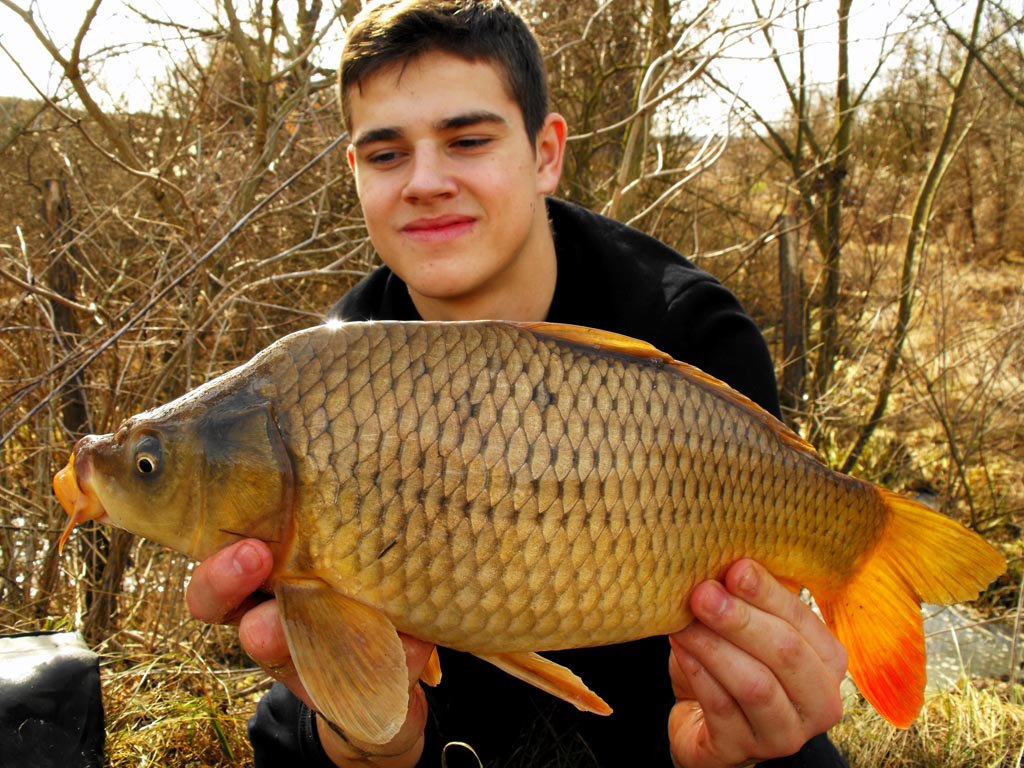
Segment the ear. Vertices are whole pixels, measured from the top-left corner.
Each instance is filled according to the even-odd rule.
[[[538,194],[546,195],[554,192],[559,182],[562,171],[567,134],[567,125],[565,120],[559,113],[549,113],[538,133],[536,138],[535,153],[537,165],[537,190]]]
[[[355,150],[353,145],[349,144],[346,151],[346,157],[351,170],[355,173]]]

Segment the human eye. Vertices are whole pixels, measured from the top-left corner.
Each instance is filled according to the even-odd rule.
[[[404,153],[398,150],[392,149],[382,149],[368,152],[365,158],[369,164],[377,168],[387,168],[395,165],[404,157]]]
[[[485,147],[493,141],[493,137],[474,135],[472,136],[460,136],[452,141],[452,146],[457,149],[464,150],[471,150]]]

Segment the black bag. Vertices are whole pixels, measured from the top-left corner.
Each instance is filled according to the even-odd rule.
[[[98,661],[96,654],[89,650],[78,633],[30,633],[0,637],[0,768],[99,768],[103,762],[104,724]]]

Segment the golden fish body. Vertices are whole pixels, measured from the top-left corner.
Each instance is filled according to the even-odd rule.
[[[246,364],[178,400],[128,421],[115,435],[83,439],[56,487],[73,521],[108,514],[114,523],[201,558],[242,536],[263,538],[275,549],[274,587],[295,663],[319,709],[359,739],[386,742],[405,718],[406,683],[398,631],[477,655],[588,710],[611,711],[576,678],[532,651],[609,644],[677,630],[689,623],[688,598],[693,587],[741,557],[754,557],[787,582],[810,587],[851,655],[851,671],[869,698],[892,720],[906,724],[920,707],[920,694],[891,681],[909,667],[906,686],[923,689],[923,649],[906,656],[904,645],[923,646],[917,605],[923,598],[941,603],[972,596],[1002,570],[1002,560],[988,545],[956,524],[865,482],[829,470],[806,443],[747,399],[698,370],[624,337],[568,326],[473,323],[336,323],[290,335]],[[881,621],[900,627],[893,638],[878,638],[864,626]],[[340,660],[337,669],[324,669],[325,643]]]
[[[872,485],[833,474],[812,457],[779,439],[776,423],[748,417],[744,407],[719,396],[719,386],[679,375],[657,358],[637,359],[584,347],[503,324],[436,325],[378,324],[344,326],[345,343],[337,343],[338,331],[317,328],[283,347],[267,377],[277,388],[271,397],[296,464],[296,529],[302,532],[282,570],[331,572],[342,587],[386,613],[400,630],[447,646],[477,652],[545,650],[620,642],[679,629],[689,620],[685,598],[693,586],[742,556],[753,556],[783,577],[825,583],[846,577],[877,536],[885,507]]]

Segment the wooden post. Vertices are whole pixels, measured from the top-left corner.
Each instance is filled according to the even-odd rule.
[[[72,217],[70,204],[63,179],[45,179],[43,183],[42,213],[51,233],[52,250],[54,255],[46,274],[47,283],[53,292],[72,301],[76,300],[77,273],[69,257],[76,255],[77,251],[71,226]],[[87,408],[83,382],[80,375],[69,382],[61,397],[61,420],[67,437],[76,439],[83,435],[87,422]],[[64,349],[71,350],[77,345],[80,328],[77,317],[69,306],[52,300],[51,308],[59,342]]]
[[[783,214],[777,219],[779,251],[779,277],[781,296],[781,317],[783,349],[780,400],[784,415],[791,424],[803,410],[803,401],[806,373],[806,359],[802,268],[800,264],[795,217]]]

